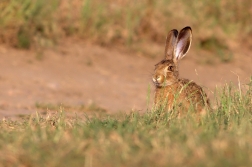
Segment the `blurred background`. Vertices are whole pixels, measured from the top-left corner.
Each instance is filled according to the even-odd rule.
[[[139,1],[121,0],[22,0],[0,0],[0,86],[1,90],[0,99],[0,117],[20,116],[37,111],[45,112],[50,111],[55,111],[61,106],[67,111],[74,113],[101,112],[108,113],[137,111],[146,112],[152,105],[154,87],[151,82],[151,77],[155,64],[163,59],[164,45],[166,34],[172,29],[181,29],[186,26],[191,26],[193,31],[193,41],[191,49],[188,54],[180,63],[180,76],[194,80],[203,86],[214,105],[216,90],[228,83],[232,83],[236,87],[246,90],[246,84],[249,83],[252,69],[252,0],[215,0],[195,1],[179,0],[175,1],[163,0],[143,0]]]

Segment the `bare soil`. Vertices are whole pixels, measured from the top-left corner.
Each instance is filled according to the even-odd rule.
[[[150,56],[127,49],[122,49],[115,47],[103,47],[83,42],[71,40],[66,40],[53,48],[44,50],[42,54],[32,50],[28,51],[12,48],[2,45],[0,47],[0,118],[11,118],[37,112],[48,112],[58,110],[49,106],[56,106],[60,105],[65,106],[65,111],[82,115],[93,110],[104,111],[108,113],[127,112],[134,110],[141,112],[146,112],[147,107],[151,107],[154,91],[154,87],[151,80],[151,75],[155,64],[163,58],[163,46],[151,44],[148,49],[154,49],[153,53],[158,53],[154,56]],[[214,101],[213,97],[216,86],[220,87],[232,81],[235,85],[241,84],[242,86],[249,82],[250,77],[252,73],[252,56],[250,50],[232,48],[232,52],[234,56],[233,61],[226,63],[218,63],[210,64],[204,63],[204,57],[211,57],[211,53],[205,52],[193,47],[186,57],[180,62],[180,76],[194,80],[195,82],[204,87],[214,106]]]

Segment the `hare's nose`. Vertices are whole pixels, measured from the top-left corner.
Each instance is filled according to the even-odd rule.
[[[155,82],[160,82],[161,80],[161,76],[159,75],[155,76],[153,78],[154,83]]]

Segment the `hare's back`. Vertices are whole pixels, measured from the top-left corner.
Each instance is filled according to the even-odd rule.
[[[206,94],[203,90],[202,87],[201,87],[194,82],[187,79],[180,79],[179,82],[180,87],[182,95],[186,96],[183,98],[185,98],[193,102],[200,102],[204,103],[205,102],[207,98]]]

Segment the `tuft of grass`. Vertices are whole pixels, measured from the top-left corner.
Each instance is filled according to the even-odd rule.
[[[17,44],[19,48],[28,49],[30,48],[31,44],[31,43],[28,31],[26,30],[20,29],[17,35],[18,44]]]
[[[160,110],[152,111],[141,114],[134,112],[117,116],[110,115],[106,115],[100,118],[94,117],[87,117],[84,121],[80,118],[67,118],[61,108],[58,113],[45,116],[38,115],[38,113],[20,121],[0,120],[0,156],[0,166],[110,166],[130,166],[134,167],[149,166],[213,166],[249,166],[252,162],[252,133],[252,78],[245,92],[235,89],[232,85],[228,85],[216,94],[217,104],[217,108],[203,116],[199,119],[189,112],[187,115],[177,118],[175,114],[164,112]]]
[[[233,55],[229,50],[227,45],[219,40],[215,37],[210,37],[206,39],[200,41],[200,48],[201,48],[210,52],[217,57],[215,58],[219,59],[222,62],[227,63],[233,60]]]
[[[55,20],[54,14],[58,8],[59,0],[48,1],[50,0],[26,0],[22,1],[14,0],[5,0],[0,2],[0,26],[2,38],[1,41],[8,43],[21,48],[29,49],[32,42],[39,45],[44,45],[40,42],[44,39],[48,39],[53,40],[57,32],[55,30]],[[11,37],[11,40],[6,39],[7,37]]]

